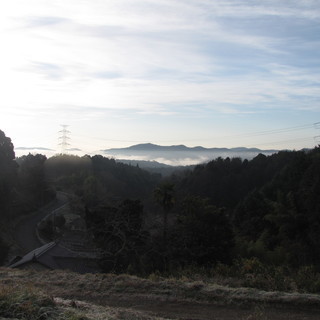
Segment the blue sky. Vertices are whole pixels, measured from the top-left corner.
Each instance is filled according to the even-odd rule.
[[[61,124],[69,124],[71,148],[80,148],[83,153],[95,153],[102,149],[127,146],[138,143],[150,142],[163,145],[184,144],[188,146],[223,147],[257,147],[263,149],[296,149],[315,146],[320,140],[313,137],[320,136],[320,81],[320,0],[280,1],[190,0],[11,0],[0,3],[0,79],[1,85],[0,106],[1,110],[0,127],[13,141],[15,147],[41,147],[59,151],[58,138]]]

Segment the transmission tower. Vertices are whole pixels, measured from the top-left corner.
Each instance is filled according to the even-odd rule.
[[[69,145],[68,140],[70,140],[70,137],[68,136],[70,133],[70,131],[66,128],[70,125],[61,125],[62,128],[63,129],[58,132],[62,135],[59,137],[59,141],[62,141],[58,144],[61,146],[61,152],[62,154],[66,154],[67,153],[67,149],[70,144]]]

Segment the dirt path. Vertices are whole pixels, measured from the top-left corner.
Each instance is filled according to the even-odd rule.
[[[171,301],[164,302],[158,301],[143,300],[135,298],[125,298],[123,297],[118,299],[113,298],[102,301],[100,303],[105,306],[119,308],[126,308],[141,311],[155,317],[161,317],[169,319],[190,320],[232,320],[236,319],[245,320],[320,320],[320,315],[319,310],[315,309],[302,308],[278,307],[258,304],[249,306],[250,305],[244,305],[240,306],[230,305],[225,306],[206,303]]]

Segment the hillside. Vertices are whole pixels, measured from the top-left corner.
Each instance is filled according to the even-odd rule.
[[[126,320],[196,319],[201,320],[222,319],[270,319],[274,320],[287,319],[318,319],[318,313],[320,309],[320,299],[319,295],[303,294],[292,294],[276,292],[267,292],[254,289],[225,287],[212,282],[198,281],[187,279],[166,279],[155,276],[145,279],[127,275],[101,274],[91,274],[81,275],[69,272],[57,271],[43,272],[16,270],[0,268],[0,316],[30,319],[43,319],[44,314],[52,319],[78,320],[95,319]]]

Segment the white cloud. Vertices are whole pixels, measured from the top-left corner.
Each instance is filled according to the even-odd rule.
[[[316,54],[320,45],[315,34],[317,20],[320,16],[319,1],[266,1],[150,0],[113,0],[77,1],[11,0],[0,3],[0,38],[1,44],[0,75],[2,123],[14,118],[32,123],[35,119],[56,125],[61,123],[61,119],[74,122],[117,121],[144,119],[155,116],[168,119],[177,117],[204,119],[213,115],[243,116],[276,110],[311,110],[319,112],[319,88],[320,71]],[[302,33],[296,31],[299,24]]]

